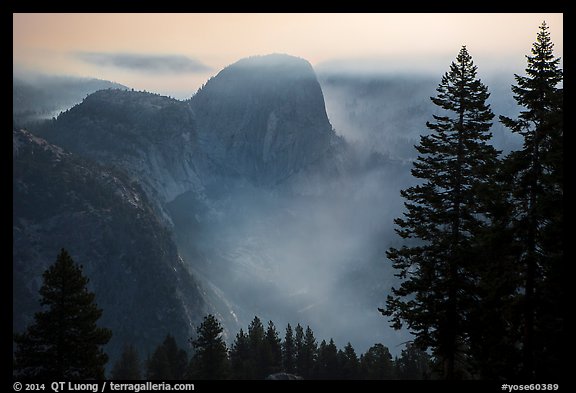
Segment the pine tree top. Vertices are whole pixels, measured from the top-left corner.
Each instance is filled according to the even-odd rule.
[[[56,261],[43,274],[43,284],[39,292],[42,297],[40,302],[44,309],[35,314],[34,322],[25,333],[15,335],[14,339],[18,347],[15,352],[15,371],[17,375],[40,378],[63,379],[91,379],[104,377],[104,366],[108,359],[101,347],[108,343],[112,335],[111,331],[96,325],[103,312],[95,302],[95,294],[87,289],[88,279],[82,273],[82,267],[76,264],[65,249],[61,249]]]

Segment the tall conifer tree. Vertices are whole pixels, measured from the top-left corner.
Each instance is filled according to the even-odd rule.
[[[214,315],[209,314],[205,316],[203,321],[197,329],[197,338],[190,341],[195,351],[190,363],[190,375],[196,379],[213,380],[225,379],[228,374],[228,354],[226,344],[222,336],[223,328]]]
[[[250,348],[248,336],[244,332],[242,328],[237,334],[235,340],[230,349],[230,359],[231,379],[250,379],[252,374],[252,366],[250,362]]]
[[[561,369],[560,349],[563,345],[560,336],[563,329],[562,311],[560,305],[565,296],[561,277],[565,274],[563,252],[563,88],[558,86],[563,82],[563,72],[559,67],[560,59],[554,56],[552,43],[547,25],[543,21],[532,49],[532,55],[527,57],[526,76],[515,75],[516,83],[512,88],[516,102],[524,108],[516,119],[501,116],[500,120],[506,126],[524,138],[523,149],[511,153],[505,160],[505,170],[509,173],[512,187],[511,199],[513,204],[512,227],[517,247],[516,261],[520,268],[521,281],[516,291],[521,294],[522,318],[521,336],[522,358],[522,376],[532,378],[541,375],[549,376]]]
[[[486,101],[489,96],[487,87],[476,77],[477,69],[464,45],[437,88],[438,95],[430,100],[442,110],[441,115],[434,115],[434,121],[426,124],[432,133],[421,137],[420,143],[416,148],[419,155],[413,166],[412,175],[420,180],[419,184],[402,191],[401,195],[406,199],[404,217],[396,219],[397,232],[406,242],[400,249],[392,248],[386,253],[402,280],[400,287],[392,289],[392,295],[388,296],[385,309],[379,309],[383,314],[392,317],[393,327],[400,328],[404,322],[416,337],[415,343],[422,348],[432,348],[435,356],[442,364],[444,378],[450,379],[462,377],[455,372],[462,350],[467,345],[468,315],[474,301],[474,293],[477,281],[471,262],[475,235],[486,223],[479,191],[489,183],[496,166],[498,153],[488,142],[492,136],[490,130],[494,115]]]
[[[282,347],[278,332],[273,322],[269,321],[264,340],[264,353],[265,363],[267,367],[266,374],[268,375],[280,372],[282,368]]]
[[[282,362],[283,370],[288,373],[294,373],[296,369],[296,348],[295,344],[293,331],[291,325],[288,323],[286,328],[284,340],[282,344]]]
[[[108,356],[101,349],[110,339],[113,333],[108,329],[96,325],[102,314],[95,301],[95,295],[86,288],[89,281],[82,273],[82,267],[76,264],[66,250],[62,248],[55,263],[43,273],[43,284],[40,290],[42,310],[35,314],[34,322],[23,334],[14,334],[14,340],[17,346],[14,357],[14,375],[20,377],[56,380],[83,379],[103,379]]]

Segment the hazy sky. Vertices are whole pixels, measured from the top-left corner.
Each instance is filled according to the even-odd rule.
[[[143,89],[183,98],[192,95],[200,85],[227,65],[247,56],[274,53],[286,53],[307,59],[318,69],[352,64],[366,70],[435,72],[444,73],[462,45],[466,45],[480,72],[498,69],[521,73],[525,67],[525,55],[529,54],[542,20],[548,22],[557,57],[563,55],[563,14],[508,13],[391,14],[223,14],[13,14],[13,64],[16,69],[36,70],[51,73],[96,77],[115,81],[137,89]]]

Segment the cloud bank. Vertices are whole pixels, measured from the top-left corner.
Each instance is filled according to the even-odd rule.
[[[198,60],[181,55],[165,55],[145,54],[123,53],[89,52],[78,51],[73,53],[74,57],[88,63],[103,67],[114,67],[139,72],[161,74],[171,74],[176,73],[180,74],[193,73],[204,73],[212,69]]]

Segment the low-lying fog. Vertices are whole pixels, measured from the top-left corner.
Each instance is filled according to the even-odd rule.
[[[207,200],[195,200],[184,194],[170,205],[176,227],[177,243],[186,260],[194,262],[195,273],[212,284],[212,291],[221,295],[212,297],[213,305],[223,313],[221,317],[228,329],[230,343],[241,326],[245,329],[256,314],[265,322],[273,320],[282,337],[287,323],[310,325],[318,341],[333,338],[340,348],[350,341],[359,355],[376,343],[384,343],[395,356],[412,336],[406,331],[394,331],[376,308],[383,306],[388,292],[395,281],[394,272],[385,255],[387,248],[402,244],[394,231],[393,219],[401,215],[404,205],[398,191],[414,183],[410,171],[420,133],[428,132],[424,124],[438,111],[430,101],[440,77],[375,78],[326,75],[319,75],[330,120],[335,129],[351,145],[353,165],[338,176],[322,176],[322,172],[298,176],[282,187],[258,188],[245,182],[215,181],[216,186],[207,190]],[[519,141],[500,125],[495,117],[494,142],[499,149],[510,150]],[[499,87],[492,100],[495,115],[515,110],[506,89]],[[227,307],[233,310],[234,316],[224,315]]]

